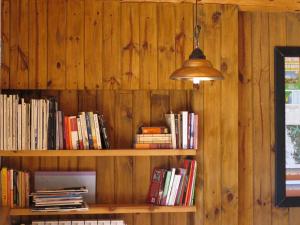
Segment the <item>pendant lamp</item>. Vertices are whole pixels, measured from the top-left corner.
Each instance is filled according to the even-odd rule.
[[[178,69],[171,74],[170,79],[175,80],[189,80],[193,82],[194,84],[198,84],[203,80],[223,80],[224,78],[221,73],[221,72],[214,68],[213,67],[210,61],[207,60],[204,54],[200,48],[199,47],[199,36],[201,27],[198,25],[197,16],[197,0],[196,1],[196,24],[194,32],[195,43],[195,47],[191,54],[190,53],[189,59],[184,62],[181,68]]]

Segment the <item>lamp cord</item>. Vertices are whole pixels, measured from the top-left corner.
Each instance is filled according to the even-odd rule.
[[[197,14],[198,4],[198,0],[196,0],[195,18],[195,25],[196,23],[194,30],[195,46],[195,48],[199,48],[199,39],[201,27],[198,23],[198,18],[197,20],[198,12]]]

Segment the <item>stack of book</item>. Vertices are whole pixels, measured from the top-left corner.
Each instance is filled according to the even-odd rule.
[[[194,160],[184,160],[183,167],[181,168],[173,168],[169,170],[165,169],[155,168],[153,172],[148,197],[148,202],[152,204],[161,205],[172,206],[176,205],[177,206],[190,206],[194,205],[195,179],[196,178],[197,162]]]
[[[175,148],[184,149],[197,149],[198,147],[198,115],[192,112],[190,113],[187,111],[180,111],[182,112],[176,114],[171,112],[170,114],[165,114],[166,121],[168,126],[170,130],[172,143],[172,148],[177,149]]]
[[[172,148],[172,145],[171,134],[168,133],[168,128],[166,127],[141,127],[140,130],[139,134],[136,135],[136,137],[134,147],[138,149],[167,149]]]
[[[27,172],[20,171],[9,169],[5,167],[1,169],[0,190],[1,197],[0,202],[2,206],[7,206],[11,208],[26,207],[30,206],[29,205],[29,200],[30,186],[29,173]]]
[[[55,98],[43,99],[31,99],[27,104],[24,98],[21,98],[17,95],[0,95],[0,150],[36,150],[59,149],[109,149],[109,144],[103,116],[92,112],[82,112],[77,116],[64,116],[63,112],[58,110],[58,104]]]
[[[58,211],[78,211],[89,210],[86,204],[83,200],[82,194],[89,191],[84,187],[74,187],[72,188],[67,188],[51,190],[52,189],[46,190],[39,190],[35,192],[31,193],[32,201],[32,211],[41,211],[45,212]]]

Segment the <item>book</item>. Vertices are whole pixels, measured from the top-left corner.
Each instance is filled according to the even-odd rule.
[[[97,148],[98,149],[102,149],[102,146],[100,132],[100,128],[98,119],[98,115],[96,114],[92,115],[94,116],[95,132],[96,132],[95,136],[96,134]]]
[[[171,192],[173,185],[175,174],[175,170],[177,169],[173,168],[171,170],[171,176],[169,185],[167,195],[166,201],[166,205],[167,205],[169,204]]]
[[[188,113],[187,111],[183,111],[181,112],[182,122],[182,147],[183,149],[187,149],[188,147]]]
[[[180,205],[182,204],[183,194],[184,185],[186,178],[186,169],[180,168],[179,167],[178,171],[181,176],[180,185],[179,183],[178,191],[176,196],[175,205]]]
[[[7,167],[6,169],[5,167],[1,169],[1,192],[2,206],[8,206],[8,186],[7,181],[8,183],[7,172]]]
[[[70,135],[71,149],[79,149],[78,131],[77,123],[77,119],[76,116],[71,116],[69,117],[70,131]]]
[[[198,149],[198,116],[196,113],[194,116],[194,142],[193,147],[194,149]]]
[[[135,143],[134,146],[134,148],[139,149],[172,149],[172,147],[173,147],[171,143]]]
[[[89,149],[94,149],[94,142],[92,134],[91,126],[90,117],[88,114],[89,113],[84,113],[86,120],[86,124],[88,137],[89,143]]]
[[[172,206],[174,206],[175,205],[176,197],[178,190],[181,178],[181,175],[179,174],[175,174],[174,177],[174,179],[172,187],[170,194],[170,197],[168,203],[167,201],[167,205]]]
[[[85,220],[85,225],[98,225],[98,221],[96,220]]]
[[[95,127],[94,116],[93,112],[89,112],[86,114],[88,114],[90,121],[91,132],[92,136],[93,144],[93,149],[99,149],[97,141],[96,132]]]
[[[82,132],[83,141],[84,149],[89,149],[89,140],[88,136],[86,123],[85,114],[84,112],[81,112],[79,116],[81,124]]]
[[[168,134],[168,128],[166,127],[141,127],[140,130],[141,128],[141,133],[144,134]]]
[[[108,149],[110,148],[110,144],[108,140],[108,136],[106,127],[104,119],[104,116],[102,115],[98,115],[99,123],[101,131],[100,133],[101,135],[102,145],[104,149]]]
[[[169,188],[171,177],[172,172],[169,170],[166,172],[164,185],[162,198],[160,202],[160,205],[166,205],[167,200],[167,196]]]
[[[175,117],[174,113],[169,113],[171,114],[165,114],[166,121],[169,128],[171,132],[171,141],[173,149],[176,149],[177,144],[176,143],[176,136],[175,121]]]
[[[81,122],[80,118],[76,118],[77,120],[78,136],[78,149],[84,149],[83,139],[82,130]]]
[[[171,134],[137,134],[136,137],[136,143],[154,143],[159,144],[168,143],[172,143],[172,138]]]
[[[152,174],[151,183],[148,194],[148,202],[152,204],[154,204],[158,202],[159,195],[159,191],[163,181],[164,177],[164,172],[166,172],[162,169],[155,168],[157,169],[154,169]]]

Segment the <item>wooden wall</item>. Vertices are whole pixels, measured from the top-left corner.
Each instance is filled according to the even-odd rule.
[[[57,95],[61,103],[61,107],[68,113],[75,113],[81,110],[99,110],[103,112],[108,121],[111,141],[115,147],[126,147],[131,145],[137,125],[143,122],[155,125],[162,123],[164,113],[170,110],[189,109],[199,113],[200,119],[200,147],[196,158],[199,163],[196,196],[197,214],[187,214],[126,215],[125,219],[128,224],[159,225],[187,224],[212,225],[238,225],[238,219],[238,40],[238,9],[233,6],[208,4],[199,7],[197,18],[202,24],[200,43],[207,56],[217,68],[221,70],[226,80],[222,81],[201,83],[199,90],[185,90],[193,88],[191,83],[169,81],[169,74],[182,63],[192,49],[193,5],[189,3],[176,4],[168,3],[121,3],[117,1],[81,0],[2,0],[2,30],[3,52],[1,76],[2,87],[6,89],[42,89],[42,95]],[[105,203],[144,202],[152,168],[156,166],[171,166],[180,163],[180,157],[150,157],[90,158],[77,158],[36,158],[4,159],[4,163],[16,167],[47,170],[59,169],[64,170],[97,170],[97,201]]]
[[[274,207],[275,162],[274,143],[274,57],[273,51],[275,46],[281,45],[300,46],[300,14],[270,13],[241,13],[239,16],[239,225],[295,225],[300,223],[300,208],[292,208],[280,209]]]

